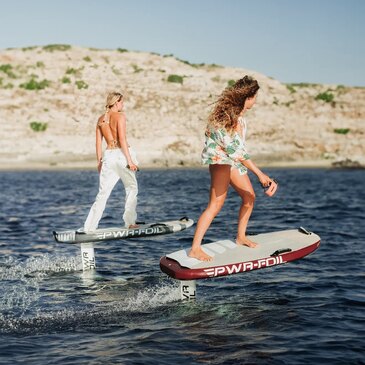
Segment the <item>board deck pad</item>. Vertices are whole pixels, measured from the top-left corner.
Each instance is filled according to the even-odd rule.
[[[230,275],[281,264],[301,258],[316,250],[320,244],[320,237],[314,233],[308,231],[303,228],[287,230],[268,233],[264,233],[250,236],[250,239],[258,244],[257,248],[250,248],[246,246],[241,246],[230,240],[222,240],[202,245],[203,250],[214,259],[209,262],[204,262],[188,256],[190,248],[177,251],[162,257],[160,261],[160,267],[163,272],[176,279],[183,280],[191,280]]]
[[[184,230],[190,227],[194,224],[194,220],[184,217],[179,220],[165,221],[145,224],[141,224],[136,228],[114,227],[101,229],[97,229],[96,231],[88,233],[82,233],[74,230],[58,231],[53,231],[53,234],[56,241],[60,243],[66,243],[73,244],[91,242],[99,242],[103,241],[123,239],[159,235],[172,233]]]

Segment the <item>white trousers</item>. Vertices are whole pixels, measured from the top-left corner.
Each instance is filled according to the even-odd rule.
[[[136,211],[137,203],[138,186],[136,178],[136,173],[126,167],[127,161],[123,153],[120,149],[113,149],[104,151],[102,166],[99,179],[99,190],[94,203],[91,208],[87,218],[84,224],[84,231],[87,232],[95,231],[98,227],[98,225],[104,211],[106,204],[111,192],[119,179],[121,179],[125,188],[125,207],[123,217],[124,222],[126,227],[136,223],[137,215]],[[134,163],[137,163],[136,157],[134,151],[130,149],[131,156]]]

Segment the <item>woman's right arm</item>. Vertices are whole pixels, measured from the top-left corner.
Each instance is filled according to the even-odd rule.
[[[96,130],[96,152],[97,164],[98,172],[100,173],[102,165],[102,141],[103,137],[98,124],[97,123]]]
[[[269,186],[272,180],[269,176],[263,173],[254,163],[251,159],[240,159],[240,162],[247,168],[255,174],[258,178],[263,187],[264,186]]]
[[[241,138],[235,138],[226,132],[219,129],[218,133],[220,141],[224,146],[225,151],[232,160],[241,162],[244,166],[255,174],[258,178],[261,184],[265,187],[269,185],[272,179],[261,171],[254,163],[251,159],[250,156],[246,150],[245,146]]]

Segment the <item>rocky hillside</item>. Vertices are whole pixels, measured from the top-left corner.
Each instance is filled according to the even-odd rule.
[[[1,129],[0,168],[95,167],[94,132],[97,118],[102,112],[107,92],[115,90],[125,93],[125,108],[128,120],[128,135],[130,144],[137,150],[140,166],[199,166],[206,118],[216,97],[230,82],[248,73],[259,80],[261,88],[257,104],[248,114],[248,148],[254,161],[261,165],[282,166],[328,166],[332,165],[365,166],[364,150],[365,116],[365,88],[352,88],[339,85],[297,84],[285,84],[251,70],[223,67],[216,65],[194,64],[178,59],[173,56],[129,51],[123,49],[111,50],[82,48],[63,45],[51,45],[43,47],[32,47],[0,51],[0,123]]]

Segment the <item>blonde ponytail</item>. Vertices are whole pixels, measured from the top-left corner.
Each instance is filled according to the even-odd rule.
[[[124,95],[118,92],[112,92],[108,94],[106,101],[105,109],[104,120],[105,123],[109,123],[110,116],[108,114],[110,110],[111,106],[112,108],[114,104],[119,101],[122,100],[123,96]]]

